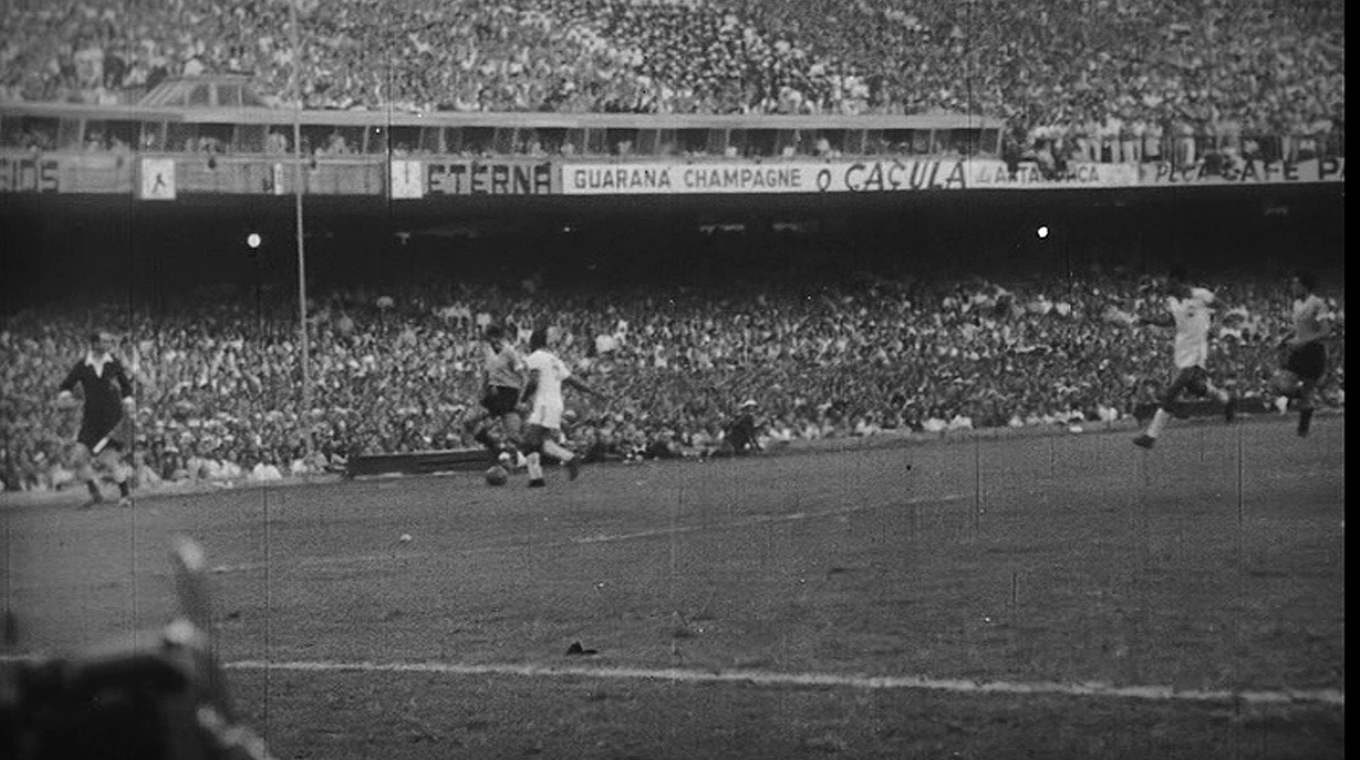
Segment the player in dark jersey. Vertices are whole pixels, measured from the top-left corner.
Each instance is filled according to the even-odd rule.
[[[755,419],[754,412],[758,405],[754,399],[748,399],[740,405],[738,415],[726,432],[725,441],[731,445],[733,454],[742,455],[761,451]]]
[[[1299,271],[1291,278],[1290,289],[1294,299],[1291,312],[1292,332],[1280,342],[1286,353],[1281,368],[1272,380],[1272,388],[1277,394],[1296,400],[1299,413],[1297,433],[1300,437],[1307,436],[1314,410],[1313,397],[1326,368],[1326,350],[1323,342],[1329,334],[1329,316],[1324,302],[1316,293],[1316,278],[1311,272]]]
[[[520,438],[521,420],[518,406],[523,382],[521,373],[525,362],[506,338],[501,327],[495,324],[487,326],[484,333],[485,349],[482,377],[481,411],[467,421],[466,425],[473,438],[495,454],[502,450],[502,443],[492,436],[492,428],[499,422],[502,427],[506,449],[517,446]]]
[[[84,400],[81,425],[77,437],[76,473],[86,483],[92,498],[84,507],[91,507],[103,501],[95,473],[96,466],[106,470],[117,484],[120,492],[119,506],[132,507],[132,500],[128,481],[132,471],[122,459],[132,446],[131,424],[134,407],[133,387],[122,364],[111,351],[112,339],[106,332],[90,334],[88,354],[74,365],[59,387],[58,403],[69,407],[76,403],[73,391],[79,384]]]

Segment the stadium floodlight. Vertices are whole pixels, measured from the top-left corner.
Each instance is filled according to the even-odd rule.
[[[1041,225],[1036,229],[1036,234],[1039,239],[1044,239],[1048,238],[1050,231],[1049,227],[1045,225]]]
[[[251,232],[246,237],[246,245],[252,249],[258,249],[262,243],[262,238],[258,232]]]

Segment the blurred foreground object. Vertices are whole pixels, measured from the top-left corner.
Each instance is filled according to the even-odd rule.
[[[76,656],[0,663],[0,757],[22,760],[54,759],[75,760],[124,758],[142,760],[264,760],[272,757],[257,733],[237,722],[227,694],[225,678],[215,656],[203,550],[186,537],[175,537],[170,555],[175,571],[179,614],[162,629]]]

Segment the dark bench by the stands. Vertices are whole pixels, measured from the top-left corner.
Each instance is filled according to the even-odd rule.
[[[393,454],[359,455],[350,458],[345,473],[346,477],[355,477],[392,474],[427,474],[452,471],[472,471],[484,469],[494,461],[490,453],[483,448],[441,451],[427,451]]]

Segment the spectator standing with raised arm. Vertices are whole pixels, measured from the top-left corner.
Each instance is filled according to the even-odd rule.
[[[123,460],[123,453],[130,450],[132,439],[130,425],[134,406],[133,387],[121,362],[111,351],[112,339],[108,333],[97,332],[90,335],[87,355],[73,366],[59,387],[58,403],[73,407],[75,400],[72,392],[79,384],[84,400],[81,425],[77,437],[77,477],[85,482],[92,498],[84,507],[92,507],[103,500],[96,478],[95,465],[106,469],[118,485],[120,493],[119,506],[132,507],[132,501],[128,481],[130,472]]]

